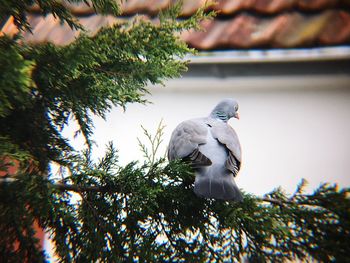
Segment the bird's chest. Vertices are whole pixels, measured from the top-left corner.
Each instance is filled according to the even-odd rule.
[[[211,132],[210,128],[208,128],[207,138],[206,139],[206,143],[202,145],[199,146],[199,150],[206,156],[211,160],[213,165],[215,164],[224,165],[228,157],[228,152],[225,146],[218,141],[218,140],[214,138]]]

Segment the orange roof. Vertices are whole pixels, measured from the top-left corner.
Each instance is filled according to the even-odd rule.
[[[211,9],[218,11],[218,16],[213,20],[201,22],[205,31],[195,32],[191,31],[182,33],[181,37],[191,46],[201,50],[233,49],[242,48],[272,48],[309,47],[346,44],[350,42],[350,14],[347,10],[346,1],[333,0],[223,0],[219,0]],[[102,26],[109,26],[121,20],[129,19],[127,16],[141,13],[152,16],[169,5],[173,0],[129,0],[122,3],[123,16],[117,17],[96,15],[91,7],[85,4],[66,4],[90,34],[95,34]],[[27,19],[32,28],[32,32],[23,32],[24,41],[34,43],[51,42],[58,45],[64,45],[74,41],[80,32],[72,29],[66,24],[61,24],[52,14],[45,17],[41,15],[38,9],[34,6]],[[182,9],[182,16],[188,16],[192,14],[199,8],[205,4],[206,0],[185,0]],[[10,18],[2,29],[2,33],[12,35],[18,31]]]
[[[349,7],[350,3],[346,0],[216,0],[214,4],[207,9],[219,11],[223,15],[231,15],[242,11],[255,12],[263,14],[275,14],[287,11],[295,10],[302,11],[318,11],[333,8]],[[122,15],[133,15],[137,13],[147,14],[153,16],[159,13],[159,11],[166,9],[175,1],[173,0],[121,0],[121,5]],[[194,14],[199,8],[204,7],[208,0],[183,0],[183,5],[181,15],[184,16],[188,16]],[[90,15],[95,13],[93,7],[84,3],[74,4],[76,3],[64,3],[64,5],[71,10],[74,15]],[[39,11],[38,6],[33,6],[32,11],[37,12]]]

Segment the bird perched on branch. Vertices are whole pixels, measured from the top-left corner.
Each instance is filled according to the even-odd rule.
[[[232,117],[239,119],[238,110],[238,103],[232,99],[225,99],[216,105],[208,117],[193,119],[182,122],[174,130],[171,137],[168,149],[168,160],[180,159],[189,162],[195,171],[195,179],[194,192],[200,197],[226,200],[241,201],[242,195],[233,178],[238,174],[241,164],[241,147],[236,133],[233,129],[227,122]]]

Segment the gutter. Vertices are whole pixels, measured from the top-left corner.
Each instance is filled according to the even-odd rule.
[[[345,45],[343,46],[329,47],[307,48],[281,49],[263,49],[241,50],[219,51],[202,51],[195,55],[187,55],[184,59],[190,61],[189,64],[214,64],[237,63],[264,63],[287,62],[298,62],[327,61],[350,60],[350,45]]]

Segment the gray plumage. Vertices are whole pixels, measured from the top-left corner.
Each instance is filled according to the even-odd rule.
[[[195,180],[194,191],[199,197],[227,200],[242,201],[242,196],[234,180],[239,171],[241,162],[241,147],[237,136],[234,130],[226,122],[233,117],[238,118],[238,105],[236,101],[232,99],[224,99],[215,107],[208,117],[188,120],[181,123],[174,130],[171,137],[168,149],[168,156],[169,160],[181,159],[190,162],[195,171]]]

